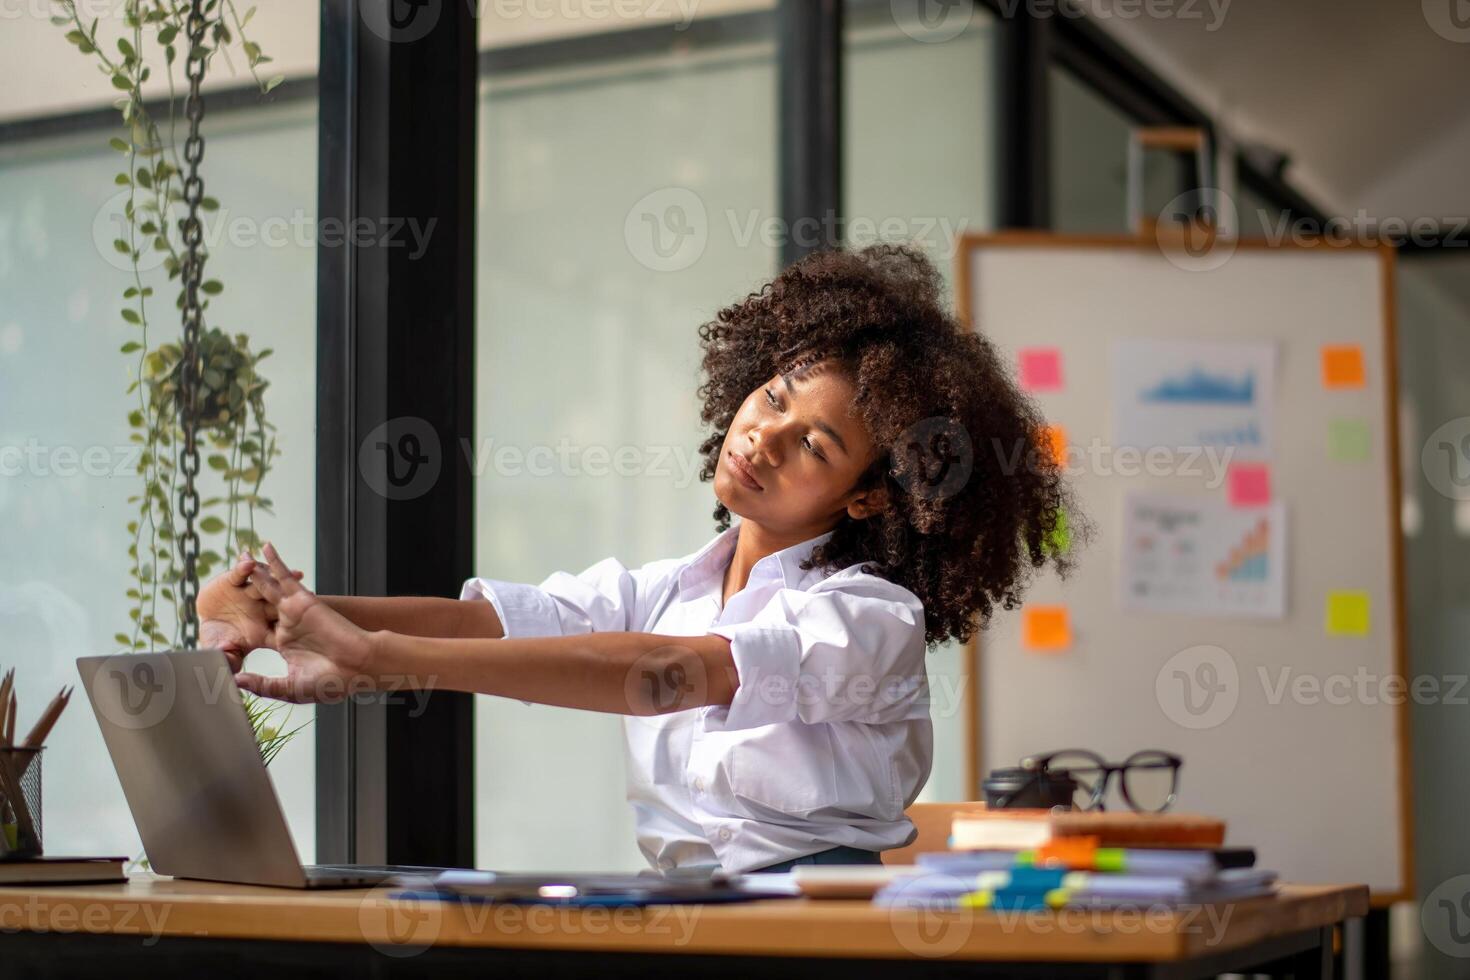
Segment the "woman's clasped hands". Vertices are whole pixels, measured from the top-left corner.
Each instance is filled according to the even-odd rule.
[[[292,702],[331,702],[379,689],[373,669],[373,636],[330,608],[301,583],[302,573],[290,569],[271,543],[264,544],[264,562],[243,551],[233,568],[205,585],[198,599],[201,647],[222,650],[229,662],[239,687],[257,695]],[[245,657],[255,648],[275,648],[286,663],[287,674],[271,676],[241,671]]]

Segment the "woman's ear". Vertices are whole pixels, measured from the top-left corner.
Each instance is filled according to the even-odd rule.
[[[856,520],[862,520],[881,513],[887,509],[889,505],[888,489],[882,485],[874,488],[856,493],[850,500],[847,506],[848,516]]]

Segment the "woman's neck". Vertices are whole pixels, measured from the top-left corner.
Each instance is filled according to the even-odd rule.
[[[824,533],[824,529],[818,529],[781,534],[747,520],[741,520],[735,550],[725,572],[723,583],[722,604],[728,603],[730,597],[742,590],[748,581],[751,570],[760,559]]]

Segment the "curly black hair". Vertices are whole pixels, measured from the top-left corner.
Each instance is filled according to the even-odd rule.
[[[726,433],[746,396],[777,373],[802,373],[817,363],[835,363],[857,389],[853,409],[879,450],[857,488],[887,487],[888,507],[861,521],[843,515],[828,541],[815,549],[803,567],[835,571],[855,564],[910,589],[925,605],[926,642],[965,641],[987,624],[996,606],[1015,609],[1034,571],[1050,563],[1062,575],[1071,568],[1070,549],[1086,536],[1086,525],[1075,509],[1037,407],[1019,389],[991,342],[960,324],[944,305],[942,280],[931,261],[911,246],[879,244],[858,251],[830,250],[808,255],[701,327],[703,421],[713,432],[699,447],[704,457],[701,480],[714,478]],[[730,527],[731,514],[721,502],[713,512],[719,530]]]

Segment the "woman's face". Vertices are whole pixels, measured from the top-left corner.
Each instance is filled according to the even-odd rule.
[[[874,459],[874,448],[863,424],[849,414],[857,393],[843,372],[824,364],[802,372],[774,376],[747,396],[727,432],[714,478],[715,495],[731,512],[776,534],[790,535],[796,542],[829,531],[844,514],[861,519],[881,509],[882,491],[854,491],[854,485]]]

